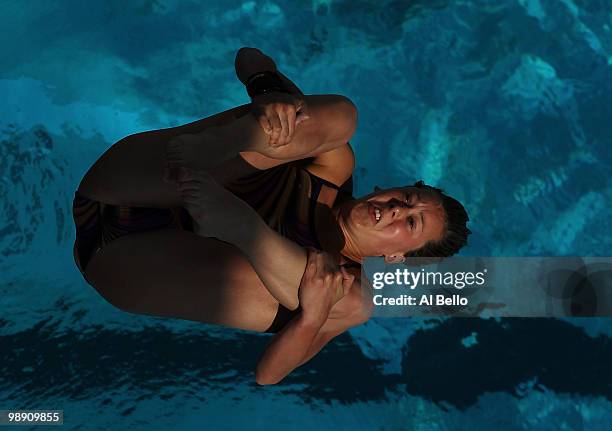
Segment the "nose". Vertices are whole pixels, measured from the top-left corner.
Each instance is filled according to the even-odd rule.
[[[405,202],[400,201],[395,199],[392,199],[387,202],[388,209],[392,212],[392,219],[394,220],[399,217],[403,217],[408,215],[412,211],[413,206]]]

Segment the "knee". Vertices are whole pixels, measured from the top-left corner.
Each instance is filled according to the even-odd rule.
[[[119,282],[110,276],[117,271],[107,271],[98,259],[93,258],[90,262],[87,267],[85,274],[89,283],[107,303],[122,311],[132,312],[135,306],[128,296],[128,289],[123,289]]]
[[[96,279],[89,273],[87,273],[87,277],[95,291],[108,303],[119,310],[126,312],[131,312],[133,309],[133,304],[130,304],[125,295],[121,295],[118,289],[112,285]]]

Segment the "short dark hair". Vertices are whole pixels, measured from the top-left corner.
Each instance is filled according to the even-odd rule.
[[[425,184],[421,179],[412,186],[417,188],[426,189],[436,193],[440,198],[445,214],[445,221],[443,238],[436,241],[430,241],[419,249],[410,251],[404,254],[405,257],[445,257],[450,256],[458,252],[467,242],[468,235],[472,233],[466,225],[469,218],[465,209],[461,203],[455,199],[445,194],[442,189]]]

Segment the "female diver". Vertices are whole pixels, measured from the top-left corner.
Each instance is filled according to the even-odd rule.
[[[257,49],[243,48],[237,52],[235,65],[238,78],[246,85],[253,102],[185,125],[130,135],[113,144],[88,171],[76,191],[73,207],[77,236],[74,247],[75,262],[85,279],[112,305],[129,312],[186,319],[275,334],[256,366],[256,382],[271,385],[314,356],[327,342],[344,331],[369,319],[372,301],[364,300],[358,267],[364,256],[384,256],[387,262],[401,262],[407,256],[447,256],[455,253],[467,242],[467,215],[461,204],[438,189],[419,182],[413,186],[380,190],[356,200],[350,194],[354,155],[348,143],[356,128],[357,109],[346,97],[334,95],[305,95],[277,69],[273,60]]]

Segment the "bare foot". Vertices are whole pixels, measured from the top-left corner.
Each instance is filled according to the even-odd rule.
[[[194,168],[197,160],[201,159],[201,154],[202,140],[200,135],[190,134],[184,134],[173,138],[166,143],[165,150],[166,162],[168,167],[172,168],[187,167]]]
[[[233,229],[240,220],[240,216],[250,209],[248,205],[216,182],[211,175],[204,171],[181,167],[168,172],[166,176],[169,180],[175,183],[182,199],[182,205],[189,213],[194,221],[194,230],[196,234],[207,237],[214,236],[225,229]]]

